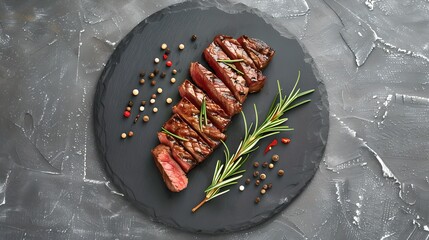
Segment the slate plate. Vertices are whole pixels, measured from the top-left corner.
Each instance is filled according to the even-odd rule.
[[[107,63],[98,83],[94,101],[95,133],[102,160],[106,163],[106,169],[115,185],[140,209],[154,220],[185,231],[211,233],[231,232],[248,228],[265,221],[286,207],[305,187],[316,171],[323,155],[328,133],[328,103],[324,85],[316,78],[311,65],[303,59],[307,57],[296,40],[283,37],[269,24],[264,21],[254,10],[242,5],[230,6],[237,11],[233,13],[227,13],[215,7],[203,7],[197,2],[187,2],[168,7],[152,15],[135,27],[119,44]],[[223,147],[219,147],[206,161],[188,174],[189,180],[188,188],[181,193],[171,193],[165,186],[151,156],[150,150],[158,144],[156,134],[162,125],[171,115],[171,107],[180,100],[177,88],[184,79],[189,78],[188,69],[191,61],[198,61],[206,65],[202,57],[202,51],[212,40],[215,35],[220,33],[237,37],[243,34],[262,39],[277,51],[272,63],[263,72],[269,79],[261,92],[249,95],[243,109],[249,122],[254,121],[253,104],[258,106],[260,120],[264,117],[277,90],[276,80],[280,80],[285,93],[290,92],[300,69],[302,78],[299,87],[304,91],[315,87],[316,91],[310,97],[312,102],[288,113],[288,125],[294,128],[294,131],[278,135],[277,139],[288,136],[292,141],[289,145],[277,145],[268,155],[263,155],[263,149],[273,138],[260,141],[261,148],[253,154],[245,167],[247,171],[239,184],[244,184],[244,180],[251,177],[253,171],[252,162],[270,161],[272,154],[280,154],[280,160],[273,170],[259,168],[259,172],[266,172],[267,177],[266,183],[272,183],[273,187],[262,199],[260,203],[256,205],[253,200],[259,195],[259,188],[252,184],[248,186],[244,192],[239,192],[238,186],[233,186],[229,193],[208,203],[195,213],[191,213],[191,209],[202,200],[204,190],[210,181],[217,158],[223,160]],[[226,143],[232,151],[236,148],[244,132],[241,116],[237,114],[227,131],[228,139]],[[140,101],[144,100],[148,101],[159,86],[163,89],[153,105],[147,104],[142,115],[146,114],[151,118],[147,124],[140,120],[134,125],[133,120],[137,114]],[[172,49],[169,59],[173,61],[173,67],[167,68],[163,60],[160,46],[164,41]],[[154,87],[150,85],[148,75],[155,67],[167,73],[166,78],[155,77],[157,83]],[[129,100],[134,101],[135,105],[132,110],[132,115],[128,120],[121,117]],[[169,80],[172,76],[171,72],[173,68],[178,69],[177,82],[172,85]],[[130,130],[136,133],[134,137],[122,140],[119,135]],[[146,72],[146,82],[143,86],[139,84],[139,73],[142,69]],[[131,90],[137,87],[141,93],[136,97],[131,97]],[[280,169],[285,169],[285,176],[279,178],[276,173]],[[165,102],[166,97],[173,97],[173,104],[168,106]],[[189,39],[193,33],[199,36],[194,43]],[[181,43],[185,44],[185,50],[179,51],[176,47]],[[153,61],[156,56],[162,61],[156,65]],[[156,114],[151,111],[155,106],[160,110]]]

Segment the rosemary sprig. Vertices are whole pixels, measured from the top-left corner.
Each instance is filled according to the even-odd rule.
[[[225,158],[225,163],[223,163],[219,160],[217,161],[211,184],[206,188],[204,199],[192,209],[192,213],[196,211],[207,202],[230,191],[230,189],[223,190],[227,187],[238,183],[237,180],[241,178],[242,174],[245,170],[239,168],[246,162],[249,157],[249,154],[258,149],[258,142],[263,139],[281,132],[293,130],[287,126],[283,125],[288,119],[282,117],[285,112],[306,103],[310,102],[312,100],[306,100],[293,104],[295,100],[308,94],[314,92],[314,89],[302,92],[300,92],[300,89],[296,89],[300,79],[300,71],[298,71],[298,76],[295,84],[289,95],[283,96],[279,81],[277,81],[278,89],[278,93],[275,97],[272,103],[269,111],[265,119],[261,125],[258,125],[258,111],[255,104],[254,106],[255,116],[255,124],[252,128],[253,123],[248,126],[245,114],[242,112],[245,133],[243,138],[238,147],[235,153],[232,154],[226,144],[222,142],[225,148],[224,152]]]
[[[231,63],[240,62],[244,61],[244,59],[237,59],[233,60],[229,59],[218,59],[215,61],[220,62],[225,64],[237,72],[238,74],[243,75],[244,75],[244,73],[236,68],[234,64]]]
[[[200,110],[199,120],[199,124],[200,130],[202,130],[203,122],[205,127],[208,124],[207,119],[206,104],[206,100],[204,95],[202,102]],[[204,122],[203,120],[204,118]]]
[[[172,133],[164,128],[165,127],[161,127],[162,131],[162,132],[166,133],[166,134],[178,139],[182,140],[183,141],[189,141],[189,140],[184,138]]]

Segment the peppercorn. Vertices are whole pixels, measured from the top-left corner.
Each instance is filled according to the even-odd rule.
[[[151,97],[152,98],[154,99],[158,96],[156,94],[152,94]]]
[[[150,103],[153,104],[154,104],[156,100],[153,98],[151,100],[150,98]]]
[[[145,115],[143,118],[144,123],[145,122],[148,122],[149,120],[149,116]]]
[[[149,78],[152,79],[156,76],[155,75],[152,71],[152,73],[150,73]]]
[[[167,49],[167,44],[166,43],[162,43],[161,46],[162,51],[163,50]]]
[[[145,83],[145,79],[141,78],[139,82],[140,84],[144,84]]]
[[[154,70],[154,74],[157,75],[159,73],[159,69],[155,68]]]
[[[163,58],[165,61],[168,57],[168,55],[167,54],[163,54]]]
[[[245,181],[245,184],[250,184],[251,181],[248,177]]]
[[[268,185],[268,189],[271,189],[272,187],[272,183],[269,183]]]
[[[127,135],[126,133],[122,133],[121,136],[122,139],[124,139],[128,136]]]
[[[128,134],[129,137],[131,137],[135,134],[131,131],[129,131]]]
[[[166,74],[165,72],[162,72],[160,76],[161,78],[165,78]]]
[[[265,183],[262,187],[262,189],[265,189],[265,191],[268,187],[267,183],[266,185]]]
[[[265,168],[268,166],[268,162],[263,162],[262,167]]]
[[[197,40],[197,37],[194,33],[191,37],[192,42],[193,41]]]
[[[176,81],[176,79],[175,78],[171,78],[170,82],[174,84]]]
[[[145,75],[145,72],[143,71],[142,70],[139,74],[139,75],[142,79]]]
[[[168,104],[172,103],[172,99],[171,98],[167,98],[166,101],[167,105]]]
[[[123,116],[126,118],[130,117],[131,114],[130,111],[124,111]]]
[[[175,69],[173,69],[172,72],[173,75],[177,74],[177,70]]]
[[[151,83],[152,86],[155,86],[156,85],[156,81],[154,80],[152,80]]]
[[[259,176],[259,172],[258,171],[254,171],[253,176],[255,177]]]
[[[128,103],[128,106],[131,107],[133,106],[133,101],[130,100]]]
[[[154,61],[155,63],[159,63],[160,59],[159,61],[159,58],[155,58]]]
[[[140,112],[143,112],[145,108],[143,107],[145,106],[140,106],[139,109]]]
[[[261,189],[260,193],[263,195],[267,192],[266,191],[265,189]]]
[[[274,168],[274,164],[272,163],[270,163],[268,167],[270,168],[268,169],[273,169]]]
[[[255,202],[257,205],[260,201],[260,197],[256,197]]]
[[[168,54],[166,55],[170,54],[171,51],[168,47],[165,51],[165,54]]]
[[[171,61],[167,61],[166,64],[167,67],[171,67],[172,66],[172,62]]]
[[[153,108],[153,112],[156,113],[158,112],[158,108],[154,107],[156,108]]]
[[[284,174],[284,170],[280,169],[278,172],[279,177],[280,176],[283,176]]]
[[[242,185],[240,185],[239,188],[240,191],[244,191],[245,187]]]
[[[137,96],[139,94],[139,90],[137,89],[133,89],[132,94],[132,95]]]
[[[291,142],[292,141],[288,138],[282,138],[281,141],[283,144],[287,144]]]
[[[131,107],[126,107],[126,111],[131,111]]]
[[[139,114],[135,117],[134,122],[135,123],[136,123],[140,117],[140,114]]]
[[[179,47],[178,45],[179,50],[183,50],[185,47],[185,45],[183,44],[179,44]]]
[[[261,181],[262,180],[265,180],[266,178],[266,174],[262,173],[260,176]]]
[[[158,94],[161,94],[163,90],[161,89],[163,88],[158,88],[157,90]]]
[[[276,155],[273,155],[271,159],[273,160],[271,161],[277,162],[279,159],[279,155],[275,154]]]
[[[255,185],[258,186],[259,186],[260,182],[260,180],[258,178],[255,182]]]
[[[253,165],[255,168],[259,167],[259,162],[254,162]]]
[[[144,106],[145,106],[146,102],[147,101],[141,101],[141,105]]]

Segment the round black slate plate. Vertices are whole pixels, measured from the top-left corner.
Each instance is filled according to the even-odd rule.
[[[228,232],[249,228],[269,218],[287,206],[303,189],[313,176],[322,158],[328,133],[328,105],[324,85],[316,79],[311,65],[303,60],[306,56],[296,40],[283,37],[252,10],[242,5],[230,6],[236,12],[231,14],[214,7],[203,7],[197,2],[188,2],[171,6],[152,15],[135,27],[119,44],[105,67],[98,84],[94,100],[95,130],[98,146],[113,182],[135,205],[154,220],[186,231],[212,233]],[[287,145],[278,144],[268,155],[263,155],[263,149],[273,138],[260,142],[261,148],[253,154],[245,167],[248,170],[240,181],[239,185],[244,184],[244,180],[251,177],[253,170],[252,161],[269,161],[272,154],[279,154],[281,159],[273,170],[257,169],[267,174],[266,183],[273,183],[273,188],[262,199],[258,206],[253,201],[259,194],[259,188],[252,184],[248,186],[244,192],[239,192],[238,186],[233,186],[229,193],[208,203],[195,213],[191,213],[191,209],[204,197],[203,191],[209,183],[213,172],[216,160],[223,159],[223,147],[219,147],[206,161],[188,174],[189,180],[188,188],[181,193],[173,193],[167,190],[153,161],[150,151],[158,142],[156,135],[162,125],[171,115],[171,106],[165,103],[166,97],[172,97],[175,104],[179,99],[177,88],[185,78],[189,78],[188,69],[191,61],[198,61],[206,65],[201,55],[203,50],[212,40],[215,35],[220,33],[237,37],[243,34],[262,39],[276,50],[276,55],[264,73],[269,79],[261,92],[249,95],[243,109],[249,121],[254,121],[253,104],[257,105],[261,120],[265,115],[277,90],[276,80],[280,80],[285,93],[290,91],[300,69],[302,78],[299,87],[303,90],[315,88],[315,92],[309,96],[313,102],[288,113],[288,125],[294,128],[294,131],[280,134],[275,138],[288,137],[293,141]],[[244,132],[241,116],[237,114],[227,131],[228,139],[226,143],[232,151],[236,148]],[[149,123],[138,122],[133,124],[134,118],[137,114],[140,101],[144,100],[148,101],[159,86],[164,90],[153,105],[148,104],[142,115],[146,114],[151,117]],[[160,46],[164,41],[172,49],[169,59],[173,61],[174,66],[168,69],[163,61]],[[149,83],[148,74],[156,68],[167,73],[165,78],[156,77],[157,84],[153,88]],[[135,104],[132,110],[132,115],[128,120],[121,117],[129,100],[133,100]],[[178,80],[173,86],[169,81],[173,67],[180,72],[174,77]],[[146,82],[143,86],[139,85],[139,73],[142,69],[146,72]],[[119,135],[130,130],[136,133],[134,137],[122,140]],[[141,93],[136,97],[131,97],[131,90],[137,87]],[[280,169],[285,169],[285,176],[279,178],[276,173]],[[193,33],[199,36],[194,43],[189,39]],[[176,47],[181,43],[185,44],[185,50],[179,51]],[[162,61],[156,65],[153,61],[156,56]],[[159,113],[152,113],[152,107],[158,107]]]

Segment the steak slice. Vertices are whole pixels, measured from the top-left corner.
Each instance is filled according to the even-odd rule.
[[[188,173],[197,163],[190,153],[185,150],[175,139],[175,138],[162,132],[158,132],[158,138],[161,144],[163,144],[171,148],[171,154],[176,162],[177,162],[185,173]]]
[[[226,135],[219,131],[212,123],[208,118],[207,125],[203,124],[201,126],[201,130],[200,127],[199,121],[200,110],[195,107],[188,99],[182,98],[178,104],[173,107],[173,112],[177,114],[189,125],[197,132],[198,132],[205,141],[213,148],[217,147],[220,140],[226,140]]]
[[[242,108],[240,103],[236,100],[234,96],[227,86],[214,74],[206,68],[197,62],[193,62],[190,66],[190,74],[192,78],[196,85],[204,90],[211,99],[212,99],[225,110],[226,113],[230,115],[234,115],[240,112]]]
[[[225,84],[231,91],[237,100],[242,104],[245,100],[249,91],[248,87],[246,86],[246,82],[244,78],[236,71],[226,64],[221,62],[217,62],[217,60],[230,60],[230,59],[222,49],[213,42],[209,46],[209,47],[205,49],[203,54],[205,59],[216,74]]]
[[[185,173],[176,162],[172,159],[170,148],[167,146],[160,144],[153,149],[152,152],[154,159],[156,165],[162,175],[162,177],[168,189],[173,192],[179,192],[187,187],[188,182],[188,178],[186,177]]]
[[[238,41],[252,59],[257,68],[261,70],[265,68],[268,65],[275,53],[275,52],[271,47],[261,40],[253,38],[251,38],[245,35],[244,35],[237,39]]]
[[[199,163],[203,161],[212,153],[213,149],[201,138],[199,134],[192,129],[188,124],[181,119],[179,115],[173,114],[171,118],[165,123],[163,127],[170,132],[182,138],[187,140],[176,139],[197,161]]]
[[[207,113],[208,117],[218,129],[223,133],[231,120],[231,115],[229,115],[218,105],[206,95],[203,91],[189,81],[189,80],[185,80],[179,87],[179,92],[182,98],[186,98],[192,103],[199,109],[200,109],[204,96],[206,100],[206,105]]]
[[[237,40],[229,36],[223,35],[217,35],[215,39],[216,44],[221,47],[223,51],[227,54],[229,58],[234,59],[242,59],[245,61],[239,62],[235,62],[234,64],[236,68],[244,73],[244,77],[249,88],[249,92],[251,93],[260,91],[264,85],[266,78],[262,73],[255,65],[252,60]]]

